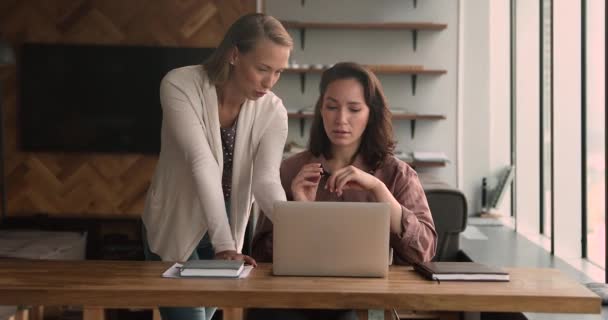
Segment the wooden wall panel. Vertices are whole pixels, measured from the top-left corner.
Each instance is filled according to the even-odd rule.
[[[255,11],[255,0],[50,0],[0,0],[0,38],[10,41],[18,51],[21,43],[28,41],[58,43],[116,44],[200,47],[217,46],[230,24],[243,14]],[[133,154],[124,155],[56,153],[26,153],[18,151],[17,136],[17,93],[16,66],[0,67],[0,76],[5,148],[5,179],[7,186],[8,216],[20,216],[36,214],[46,214],[50,216],[103,217],[115,218],[126,217],[139,217],[143,209],[144,198],[156,163],[156,157]]]

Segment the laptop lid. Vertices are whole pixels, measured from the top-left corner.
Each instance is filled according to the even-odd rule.
[[[304,202],[287,201],[275,203],[273,215],[274,234],[273,239],[273,275],[320,276],[384,277],[388,274],[389,250],[390,207],[388,203],[362,202]]]

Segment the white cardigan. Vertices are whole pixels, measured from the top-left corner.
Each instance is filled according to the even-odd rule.
[[[160,88],[160,96],[163,114],[161,134],[161,149],[157,167],[148,192],[142,219],[147,231],[147,238],[151,251],[157,254],[165,261],[185,261],[192,253],[204,235],[208,230],[215,252],[234,250],[240,252],[243,245],[244,235],[254,197],[263,212],[272,212],[273,202],[286,200],[280,181],[279,170],[287,134],[287,113],[280,98],[270,92],[256,101],[246,100],[238,115],[233,163],[232,188],[230,207],[230,225],[226,212],[221,184],[223,165],[223,156],[216,89],[209,81],[203,66],[197,65],[172,70],[163,78]]]

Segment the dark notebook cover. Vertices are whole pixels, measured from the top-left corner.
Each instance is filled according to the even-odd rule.
[[[509,274],[500,268],[472,262],[425,262],[414,264],[414,269],[429,280],[451,281],[509,281]]]
[[[244,267],[244,261],[232,260],[192,260],[184,263],[180,270],[180,276],[211,277],[238,277]]]

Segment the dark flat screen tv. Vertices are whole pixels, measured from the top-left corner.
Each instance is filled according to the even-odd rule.
[[[182,66],[199,64],[213,52],[214,48],[194,48],[55,44],[25,43],[21,48],[18,61],[19,95],[19,143],[21,151],[34,152],[80,152],[157,154],[160,149],[160,130],[162,114],[159,99],[159,85],[162,78],[169,70]]]

